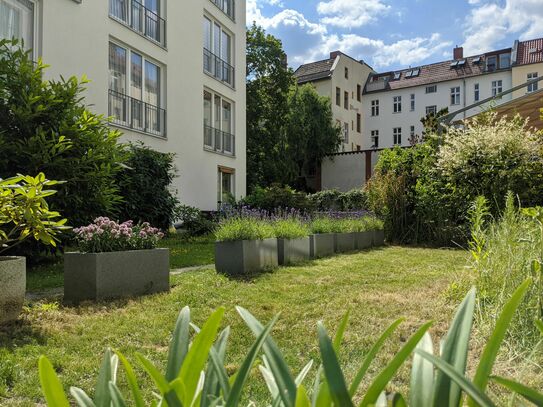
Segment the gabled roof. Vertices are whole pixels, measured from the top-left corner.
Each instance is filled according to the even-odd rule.
[[[294,72],[294,75],[297,79],[298,83],[302,83],[309,82],[330,77],[332,74],[332,69],[335,59],[336,58],[331,58],[319,61],[302,65]]]
[[[516,66],[525,65],[536,63],[543,63],[543,38],[536,39],[518,42]]]

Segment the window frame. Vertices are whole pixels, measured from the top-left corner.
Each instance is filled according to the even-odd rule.
[[[532,93],[538,90],[540,88],[538,87],[539,83],[537,82],[527,85],[527,92],[525,93]],[[538,78],[538,72],[532,72],[527,74],[527,81],[533,80]]]
[[[428,85],[427,87],[426,85],[425,93],[428,94],[437,93],[437,85]]]
[[[474,101],[477,102],[480,100],[480,85],[479,83],[475,83],[474,86]]]
[[[430,106],[426,106],[425,111],[426,111],[426,115],[432,114],[436,115],[437,113],[437,105],[428,105]]]
[[[236,105],[234,101],[213,90],[208,87],[203,87],[203,97],[202,102],[204,107],[205,101],[205,94],[209,94],[211,97],[211,114],[209,127],[213,130],[217,130],[232,137],[231,144],[231,151],[224,149],[224,140],[221,141],[221,148],[217,150],[217,146],[206,144],[205,135],[205,126],[207,126],[205,122],[205,110],[203,115],[204,137],[204,150],[224,154],[230,156],[235,156],[236,149],[235,146],[236,124]],[[229,131],[224,130],[224,105],[226,102],[230,107],[230,116]],[[217,99],[219,104],[219,110],[217,111]],[[217,112],[220,116],[217,121]]]
[[[356,116],[356,128],[358,133],[361,133],[361,131],[362,117],[360,113],[357,113]]]
[[[410,111],[412,112],[416,110],[416,96],[413,92],[411,95],[410,93]]]
[[[396,127],[394,128],[393,129],[393,144],[394,146],[398,146],[402,144],[402,127]]]
[[[378,117],[380,112],[379,111],[379,101],[378,99],[376,100],[372,100],[371,103],[371,117]]]
[[[342,107],[341,106],[341,89],[340,87],[336,87],[336,106]]]
[[[450,88],[450,105],[453,106],[460,105],[461,103],[461,87],[459,86],[455,86]]]
[[[349,93],[348,91],[344,91],[344,108],[345,110],[349,110]]]
[[[33,5],[32,6],[31,17],[31,44],[30,48],[26,42],[25,44],[25,48],[32,51],[31,54],[33,59],[37,59],[39,55],[38,49],[37,48],[39,44],[38,38],[39,30],[39,23],[38,18],[40,11],[40,4],[38,0],[23,0]],[[18,4],[19,0],[12,0]],[[24,40],[24,38],[19,38],[15,37],[19,40]],[[21,6],[24,7],[24,5]]]
[[[372,148],[378,148],[379,146],[379,130],[371,130],[370,136],[371,135]]]
[[[494,97],[498,95],[498,94],[503,92],[503,80],[495,80],[491,82],[492,96]]]
[[[402,113],[402,97],[401,95],[399,96],[394,96],[393,99],[393,112],[394,114],[398,114]]]

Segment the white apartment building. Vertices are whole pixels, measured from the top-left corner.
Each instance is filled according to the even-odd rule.
[[[245,71],[246,13],[245,0],[0,0],[0,38],[18,37],[50,66],[46,74],[51,78],[86,75],[91,81],[87,86],[86,101],[94,111],[112,117],[111,126],[124,132],[122,141],[141,142],[158,151],[176,153],[175,164],[179,175],[172,187],[177,191],[182,202],[206,210],[213,210],[230,195],[241,198],[246,192],[246,108]]]

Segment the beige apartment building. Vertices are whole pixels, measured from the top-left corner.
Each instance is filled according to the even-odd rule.
[[[175,164],[179,174],[173,185],[183,203],[211,211],[231,195],[240,199],[246,192],[245,57],[246,8],[244,0],[6,0],[0,0],[0,38],[24,38],[26,46],[33,49],[34,57],[41,57],[50,67],[46,74],[51,78],[86,75],[91,81],[87,86],[86,101],[94,111],[112,117],[111,126],[124,132],[123,141],[141,141],[155,150],[176,153]]]
[[[543,38],[524,41],[515,41],[513,48],[513,56],[514,62],[512,72],[512,85],[515,87],[534,79],[543,76]],[[513,95],[514,100],[527,94],[535,92],[543,88],[543,82],[534,83],[523,89],[515,91]]]

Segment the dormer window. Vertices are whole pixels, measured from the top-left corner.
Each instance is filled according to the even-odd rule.
[[[497,56],[488,56],[486,60],[486,70],[492,72],[490,71],[495,71],[497,68]]]

